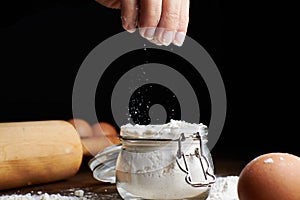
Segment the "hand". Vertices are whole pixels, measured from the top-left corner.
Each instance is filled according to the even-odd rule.
[[[134,32],[138,26],[141,36],[158,45],[163,45],[167,46],[172,43],[178,46],[182,46],[185,38],[188,26],[189,20],[189,8],[190,0],[95,0],[105,6],[111,8],[121,9],[121,14],[122,24],[125,30],[129,32]]]

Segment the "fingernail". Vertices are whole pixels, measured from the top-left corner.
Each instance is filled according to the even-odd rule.
[[[178,46],[182,46],[184,42],[185,38],[185,34],[186,35],[184,32],[177,32],[175,35],[175,37],[173,43]]]
[[[149,40],[152,40],[154,37],[155,32],[155,28],[147,28],[145,32],[144,33],[144,37]]]
[[[161,40],[160,40],[162,44],[166,46],[170,45],[173,39],[174,32],[172,31],[164,31],[164,32],[161,37]]]
[[[144,36],[146,29],[147,28],[139,28],[139,32],[142,37],[144,37]]]
[[[150,40],[150,42],[158,46],[162,46],[162,45],[159,41],[154,38],[155,39]]]
[[[132,33],[136,31],[136,25],[134,24],[129,24],[127,27],[127,31],[130,33]]]

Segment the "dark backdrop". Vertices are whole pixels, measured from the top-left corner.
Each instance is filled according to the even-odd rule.
[[[281,35],[283,24],[279,22],[277,15],[273,13],[259,13],[265,9],[253,10],[257,5],[227,3],[217,0],[191,0],[191,16],[188,34],[202,45],[216,62],[224,81],[227,93],[228,107],[226,122],[221,137],[213,151],[216,156],[238,158],[248,160],[260,154],[273,151],[289,152],[300,155],[300,148],[296,139],[298,133],[297,124],[298,114],[297,97],[299,83],[293,62],[289,62],[293,56],[292,52],[285,44],[289,38]],[[1,2],[0,47],[1,51],[0,86],[0,122],[60,119],[66,120],[72,118],[72,89],[77,71],[86,55],[103,40],[123,30],[120,23],[119,11],[105,8],[91,0],[64,1],[54,0],[50,1],[40,0]],[[110,118],[104,118],[100,120],[111,122]]]

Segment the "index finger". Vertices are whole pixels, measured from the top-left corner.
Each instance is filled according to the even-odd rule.
[[[149,40],[152,40],[154,36],[156,28],[159,22],[161,16],[162,6],[162,1],[160,0],[141,0],[140,3],[139,23],[140,32],[141,36],[142,36]]]
[[[179,22],[177,31],[176,32],[173,42],[173,44],[177,45],[178,46],[182,46],[187,32],[189,20],[189,16],[190,0],[181,0],[181,6]]]
[[[162,3],[162,13],[160,21],[158,25],[158,28],[155,34],[155,38],[159,41],[164,45],[168,46],[173,41],[175,32],[177,31],[180,17],[181,7],[181,0],[163,0]]]

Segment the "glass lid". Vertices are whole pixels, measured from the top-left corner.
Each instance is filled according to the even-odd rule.
[[[117,158],[121,149],[121,145],[114,145],[104,149],[104,150],[98,153],[95,157],[90,160],[88,164],[93,173],[93,177],[97,180],[104,182],[116,183],[115,175],[115,171]]]

